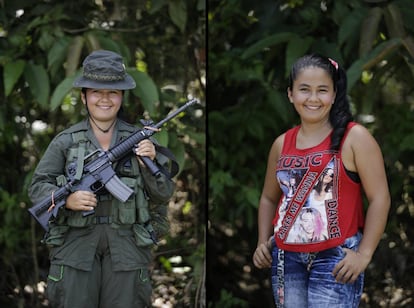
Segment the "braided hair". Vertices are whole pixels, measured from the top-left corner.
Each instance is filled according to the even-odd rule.
[[[346,73],[343,68],[339,66],[336,62],[329,58],[316,54],[309,54],[311,55],[306,55],[300,58],[293,64],[289,78],[289,88],[293,89],[293,83],[302,69],[310,67],[317,67],[326,71],[332,79],[336,95],[334,103],[330,111],[329,120],[333,128],[333,132],[331,136],[331,150],[338,151],[343,137],[349,122],[353,121],[353,117],[351,112],[350,105],[347,94],[347,78]]]

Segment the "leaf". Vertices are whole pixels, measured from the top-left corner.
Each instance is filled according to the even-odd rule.
[[[360,40],[359,53],[360,57],[364,56],[371,50],[378,35],[378,27],[384,10],[380,7],[374,7],[369,10],[368,14],[362,23],[360,31]]]
[[[167,1],[165,0],[154,0],[152,1],[151,2],[151,6],[148,12],[150,13],[148,14],[153,14],[157,12],[165,5]]]
[[[127,69],[128,73],[133,77],[136,82],[137,87],[132,90],[134,95],[140,98],[144,108],[148,111],[150,115],[154,113],[156,105],[159,101],[158,89],[154,82],[148,74],[139,71],[135,69]]]
[[[191,139],[192,139],[196,142],[200,144],[205,144],[206,140],[206,137],[205,133],[201,132],[196,132],[189,130],[187,133]]]
[[[16,83],[22,74],[23,71],[26,63],[24,60],[19,60],[15,61],[7,62],[4,67],[3,78],[4,78],[4,82],[5,96],[9,96],[12,91]]]
[[[366,56],[355,61],[347,71],[348,85],[348,91],[350,91],[354,85],[360,78],[363,71],[371,69],[373,66],[379,63],[391,52],[396,48],[401,45],[401,40],[398,38],[386,41],[385,41],[380,44]]]
[[[5,127],[5,125],[7,121],[5,120],[5,116],[4,112],[1,112],[0,115],[0,131],[3,131]]]
[[[400,144],[400,148],[401,150],[412,151],[414,150],[414,134],[412,133],[403,137],[401,142]]]
[[[265,49],[271,46],[284,42],[288,41],[296,34],[292,33],[280,33],[266,37],[245,49],[241,56],[241,59],[246,59],[261,52]]]
[[[409,36],[406,36],[402,41],[402,42],[404,46],[410,54],[411,57],[414,58],[414,41],[413,37]]]
[[[50,83],[48,75],[45,68],[41,65],[37,65],[31,62],[27,62],[24,71],[24,75],[27,83],[28,83],[30,90],[32,94],[41,106],[47,107],[48,103],[48,100],[50,92]]]
[[[175,142],[173,147],[170,143],[169,148],[173,153],[179,166],[179,171],[177,175],[176,176],[180,174],[183,169],[184,171],[185,167],[185,151],[184,144],[181,142]]]
[[[396,49],[401,46],[402,42],[403,41],[399,38],[395,38],[383,42],[376,46],[374,50],[366,57],[366,62],[364,66],[364,70],[368,70],[375,65],[376,65],[386,58],[387,55],[391,53]]]
[[[159,260],[160,262],[163,266],[166,271],[170,273],[172,270],[172,266],[170,261],[166,258],[162,256],[160,256]]]
[[[96,33],[88,32],[85,36],[85,41],[90,51],[97,50],[102,48],[100,44],[99,38],[94,34]]]
[[[340,46],[344,44],[349,38],[354,36],[355,34],[359,32],[361,23],[366,14],[367,13],[365,9],[360,8],[360,9],[354,11],[348,15],[340,26],[338,33],[338,43]]]
[[[99,42],[99,47],[94,49],[103,49],[110,50],[122,55],[122,52],[119,43],[114,41],[113,39],[102,36],[98,36],[97,39]],[[92,34],[89,36],[92,37]]]
[[[250,135],[260,140],[263,140],[264,132],[264,128],[261,122],[259,121],[251,121],[247,127],[247,131],[251,134]]]
[[[363,59],[359,59],[353,63],[349,68],[347,71],[347,91],[350,91],[353,87],[356,82],[360,79],[363,69],[364,61]]]
[[[72,76],[65,79],[56,87],[53,93],[51,98],[50,105],[51,110],[55,110],[56,108],[60,106],[66,95],[72,90],[73,86],[73,82],[77,75],[76,76]]]
[[[249,187],[245,186],[243,190],[244,190],[247,201],[249,204],[256,208],[258,207],[260,197],[261,193],[256,187]]]
[[[277,117],[279,118],[281,123],[282,122],[287,125],[292,122],[292,111],[290,110],[291,106],[291,105],[286,98],[288,94],[280,92],[274,89],[269,89],[267,93],[267,99],[269,106],[272,106],[274,111],[281,116]]]
[[[297,36],[293,36],[291,40],[289,40],[286,51],[286,77],[290,74],[290,69],[295,61],[306,53],[314,41],[314,38],[310,37],[305,37],[305,38]]]
[[[219,196],[222,195],[226,188],[233,187],[238,184],[237,183],[237,182],[233,177],[230,172],[225,171],[221,170],[215,170],[210,173],[209,179],[209,183],[210,197],[214,198]]]
[[[312,51],[316,53],[322,54],[336,60],[336,62],[341,63],[343,63],[342,52],[342,50],[339,50],[336,43],[329,42],[324,38],[314,38],[315,40],[312,45]]]
[[[183,0],[172,0],[170,1],[169,2],[169,14],[173,23],[180,29],[183,34],[184,34],[187,21],[187,11],[186,2]]]
[[[388,32],[391,38],[400,37],[398,38],[403,38],[407,35],[406,34],[404,26],[404,21],[402,17],[401,13],[398,7],[393,3],[389,3],[391,4],[388,4],[384,12],[385,21],[386,23]]]
[[[66,72],[66,76],[69,77],[73,75],[77,70],[79,66],[82,49],[84,45],[85,39],[81,36],[77,36],[72,39],[69,46],[70,50],[71,51],[66,53],[66,67],[65,65]]]
[[[167,130],[165,129],[160,129],[162,130],[156,133],[155,138],[160,145],[166,147],[168,146],[169,134]]]
[[[63,67],[63,64],[65,60],[66,54],[72,54],[72,50],[70,48],[68,52],[68,48],[70,41],[67,37],[63,37],[55,41],[53,45],[49,51],[47,56],[48,60],[48,68],[53,79],[60,67]]]
[[[201,11],[205,11],[206,7],[206,1],[202,0],[198,0],[197,5],[197,10]]]

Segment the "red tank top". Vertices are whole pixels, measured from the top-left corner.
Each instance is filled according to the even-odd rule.
[[[278,205],[276,213],[273,221],[275,233],[275,238],[278,248],[289,251],[302,252],[316,252],[340,245],[349,237],[355,234],[358,230],[363,228],[364,220],[361,184],[354,181],[347,174],[341,159],[341,151],[330,151],[331,135],[327,136],[319,145],[305,149],[296,149],[296,139],[300,125],[287,131],[285,135],[284,142],[280,158],[277,164],[276,176],[283,193]],[[350,128],[357,124],[353,122],[348,125],[343,140],[345,140]]]

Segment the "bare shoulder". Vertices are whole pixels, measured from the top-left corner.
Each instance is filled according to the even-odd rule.
[[[364,135],[366,134],[371,135],[371,134],[366,127],[362,125],[357,123],[350,129],[349,134],[356,135]]]
[[[285,133],[284,133],[280,135],[274,140],[274,141],[271,148],[270,153],[271,156],[275,156],[279,157],[282,150],[285,137]]]
[[[378,143],[369,131],[369,130],[362,125],[357,124],[351,128],[343,144],[342,151],[342,156],[343,162],[346,168],[351,171],[358,171],[358,165],[366,160],[373,159],[376,157],[381,157],[381,152]]]
[[[350,130],[344,144],[347,143],[354,149],[361,149],[361,150],[367,147],[375,146],[377,143],[375,139],[372,135],[367,128],[360,124],[355,124]]]

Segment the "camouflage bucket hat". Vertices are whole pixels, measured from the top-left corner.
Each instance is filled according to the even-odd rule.
[[[83,62],[83,74],[74,81],[73,86],[79,88],[103,89],[126,90],[136,88],[136,84],[133,78],[127,73],[121,56],[114,52],[106,50],[97,50],[88,55]]]

